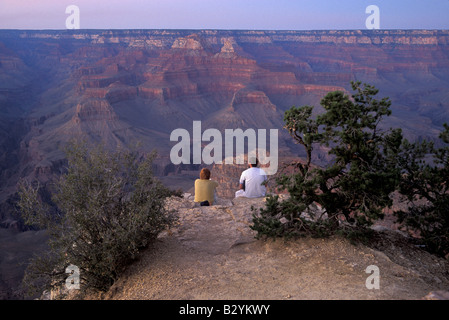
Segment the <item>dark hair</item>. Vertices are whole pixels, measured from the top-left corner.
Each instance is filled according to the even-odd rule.
[[[206,168],[203,168],[200,173],[200,179],[205,180],[209,180],[210,178],[210,170]]]
[[[259,163],[258,158],[256,157],[251,158],[249,160],[249,164],[254,167],[257,167]]]

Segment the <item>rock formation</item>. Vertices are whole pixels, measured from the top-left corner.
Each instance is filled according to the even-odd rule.
[[[0,35],[0,110],[2,116],[0,130],[7,132],[20,121],[26,126],[14,134],[14,140],[0,138],[0,150],[3,155],[15,153],[15,161],[8,160],[2,171],[2,185],[15,184],[11,177],[25,177],[37,167],[47,167],[50,173],[63,155],[57,148],[76,132],[96,140],[106,140],[113,147],[121,143],[125,145],[135,141],[141,141],[145,152],[157,148],[162,159],[166,159],[170,149],[169,134],[174,128],[189,128],[193,120],[201,120],[208,128],[277,128],[282,130],[283,112],[292,105],[317,104],[328,91],[341,90],[347,91],[350,80],[362,80],[378,86],[383,96],[390,96],[393,101],[393,114],[388,124],[402,127],[409,138],[435,137],[443,121],[447,119],[447,82],[449,78],[449,58],[447,52],[449,34],[445,31],[420,30],[412,31],[395,30],[383,31],[306,31],[120,30],[35,31],[1,30]],[[298,151],[290,142],[287,135],[282,135],[280,143],[285,149],[296,155]]]
[[[294,105],[319,105],[320,100],[328,91],[341,90],[348,92],[351,79],[367,82],[379,88],[382,96],[391,97],[393,114],[386,122],[386,126],[401,127],[408,139],[427,138],[436,139],[443,123],[449,120],[448,106],[449,56],[449,31],[432,30],[274,31],[181,30],[48,30],[40,31],[0,30],[0,201],[3,205],[0,214],[0,223],[12,220],[11,200],[19,179],[39,179],[44,185],[64,171],[64,155],[61,148],[72,138],[85,138],[90,141],[103,142],[112,149],[140,143],[142,153],[157,149],[160,157],[155,161],[155,171],[173,188],[183,185],[187,189],[201,165],[172,165],[169,154],[174,142],[170,142],[170,133],[177,128],[191,129],[193,121],[202,120],[203,129],[279,129],[279,150],[282,158],[304,156],[283,129],[283,112]],[[218,180],[225,186],[222,197],[232,197],[234,186],[243,167],[214,168]],[[314,163],[326,163],[324,151],[315,158]]]
[[[250,229],[252,214],[251,206],[258,208],[264,205],[265,198],[252,199],[240,198],[231,200],[219,199],[218,203],[209,207],[201,207],[194,203],[191,194],[185,194],[183,198],[169,198],[166,206],[179,217],[178,223],[171,229],[161,234],[157,242],[134,263],[108,292],[88,296],[87,299],[110,299],[193,300],[197,299],[252,300],[351,299],[374,300],[441,299],[445,297],[449,279],[447,274],[448,262],[427,253],[409,243],[397,232],[386,230],[379,232],[381,241],[374,241],[370,246],[352,245],[347,240],[336,237],[329,239],[314,239],[306,238],[288,242],[283,241],[256,240],[254,231]],[[366,288],[367,266],[376,265],[380,271],[380,287],[377,291]]]

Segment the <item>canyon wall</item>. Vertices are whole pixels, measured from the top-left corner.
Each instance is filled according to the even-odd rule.
[[[279,163],[286,162],[304,154],[283,129],[283,112],[292,106],[314,105],[316,113],[320,112],[320,100],[329,91],[339,90],[349,93],[351,80],[366,82],[380,88],[380,97],[391,97],[393,114],[385,122],[385,127],[401,127],[408,139],[436,139],[444,122],[449,122],[449,30],[256,31],[198,30],[0,30],[0,228],[12,245],[2,241],[5,248],[13,248],[19,258],[26,261],[32,251],[29,242],[21,241],[27,229],[14,210],[16,186],[20,179],[39,180],[44,187],[65,171],[64,146],[73,139],[102,142],[112,149],[125,148],[139,143],[141,152],[159,151],[154,166],[156,174],[172,188],[190,191],[202,165],[174,165],[170,160],[170,151],[176,142],[169,141],[173,129],[182,128],[192,133],[192,121],[201,121],[202,129],[214,128],[223,133],[225,129],[279,129]],[[220,197],[231,198],[236,190],[240,173],[246,166],[212,165],[212,177],[220,182]],[[9,274],[8,279],[0,279],[0,297],[17,297],[16,288],[23,270],[9,263],[11,251],[7,256],[0,256],[0,274]],[[318,152],[313,161],[318,164],[327,162],[325,152]]]
[[[408,139],[436,138],[443,123],[449,120],[449,30],[269,31],[185,30],[48,30],[44,31],[0,30],[0,201],[4,203],[15,191],[16,182],[21,178],[36,179],[46,183],[62,172],[64,160],[63,146],[73,138],[105,143],[111,148],[125,147],[140,141],[142,153],[157,149],[159,154],[155,169],[158,174],[165,176],[199,168],[193,167],[180,169],[170,163],[169,153],[175,142],[170,142],[170,133],[177,128],[183,128],[191,132],[193,120],[202,121],[202,129],[215,128],[221,131],[228,129],[279,129],[279,149],[284,156],[302,156],[301,152],[283,129],[283,112],[294,105],[315,105],[320,112],[319,101],[328,91],[341,90],[349,93],[350,81],[358,80],[372,84],[380,89],[380,95],[391,97],[393,114],[386,122],[386,126],[402,127]],[[323,162],[325,158],[319,155],[314,161]]]

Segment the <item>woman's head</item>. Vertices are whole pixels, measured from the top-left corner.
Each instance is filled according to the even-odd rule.
[[[210,170],[206,168],[203,168],[200,173],[200,179],[205,180],[209,180],[210,178]]]

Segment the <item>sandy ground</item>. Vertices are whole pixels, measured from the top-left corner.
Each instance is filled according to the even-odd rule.
[[[222,300],[245,299],[292,300],[317,299],[396,300],[421,299],[433,291],[449,289],[449,262],[436,257],[409,243],[398,232],[384,231],[368,246],[350,244],[346,239],[335,237],[328,239],[302,239],[286,242],[282,240],[256,240],[249,228],[250,214],[245,203],[205,208],[192,207],[184,202],[175,206],[181,214],[179,225],[161,236],[152,246],[142,253],[141,258],[129,267],[125,273],[108,292],[88,297],[88,299],[127,300],[159,299],[168,300],[194,300],[205,299]],[[367,289],[366,282],[372,274],[366,272],[367,267],[373,265],[379,268],[379,289]]]

